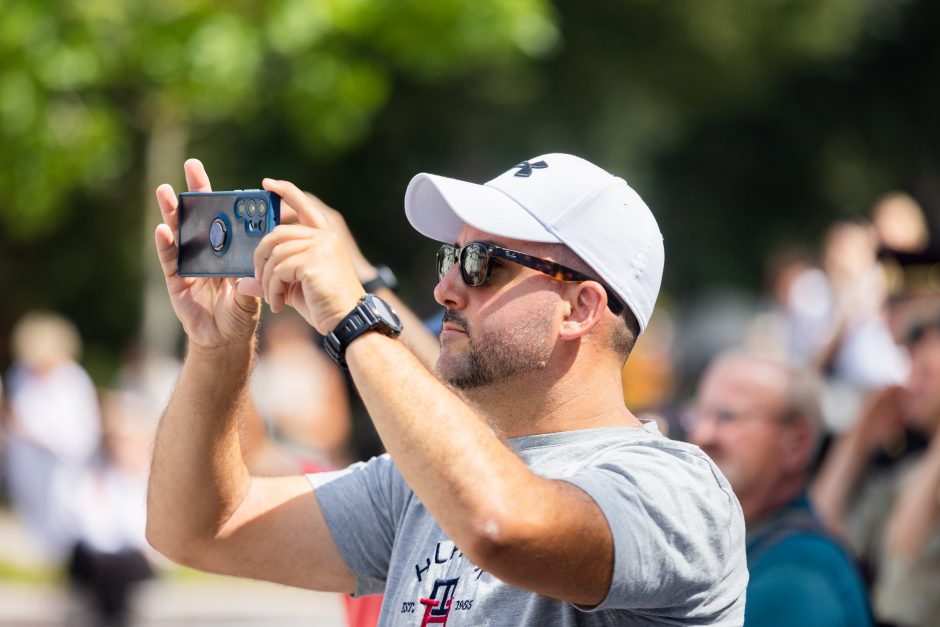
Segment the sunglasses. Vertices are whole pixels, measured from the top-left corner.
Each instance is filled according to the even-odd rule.
[[[562,281],[600,281],[575,270],[548,260],[483,242],[472,242],[460,247],[446,244],[442,245],[437,254],[437,268],[440,281],[455,264],[459,265],[462,280],[468,287],[480,287],[490,279],[493,258],[500,258],[532,269]],[[601,284],[608,296],[608,307],[616,316],[624,310],[624,305],[609,289]]]

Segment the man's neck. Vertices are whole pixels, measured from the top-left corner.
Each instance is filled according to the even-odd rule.
[[[556,376],[547,376],[546,372],[530,373],[496,384],[459,392],[502,438],[506,439],[528,435],[615,426],[638,427],[642,425],[624,405],[621,379],[619,373],[603,376],[600,368],[590,376],[580,376],[573,370]]]

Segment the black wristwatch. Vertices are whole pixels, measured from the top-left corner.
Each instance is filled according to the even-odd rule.
[[[376,266],[377,276],[363,284],[363,289],[368,293],[374,293],[378,288],[386,287],[394,292],[398,287],[397,278],[389,267],[384,265]]]
[[[346,368],[345,351],[351,342],[366,332],[375,331],[390,337],[396,337],[402,332],[402,322],[394,310],[380,298],[372,294],[367,294],[359,300],[357,305],[336,327],[333,331],[324,337],[323,344],[325,351],[339,367]]]

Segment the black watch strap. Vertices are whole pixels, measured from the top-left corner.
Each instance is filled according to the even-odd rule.
[[[397,289],[397,278],[389,267],[384,265],[380,265],[376,267],[377,273],[377,277],[363,283],[363,289],[368,293],[372,293],[379,289],[384,287],[394,291]]]
[[[371,331],[376,331],[385,335],[394,337],[400,334],[402,327],[400,320],[391,308],[377,297],[371,294],[366,294],[359,301],[356,307],[339,323],[335,329],[324,337],[323,342],[324,349],[334,362],[341,367],[346,368],[345,351],[349,344],[364,333]],[[380,302],[382,306],[375,306],[374,301]]]

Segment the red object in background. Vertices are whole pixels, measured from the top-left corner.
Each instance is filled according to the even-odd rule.
[[[349,627],[374,627],[377,625],[383,600],[383,595],[373,595],[365,596],[355,599],[347,595],[344,595],[345,604],[347,612],[347,620]]]

